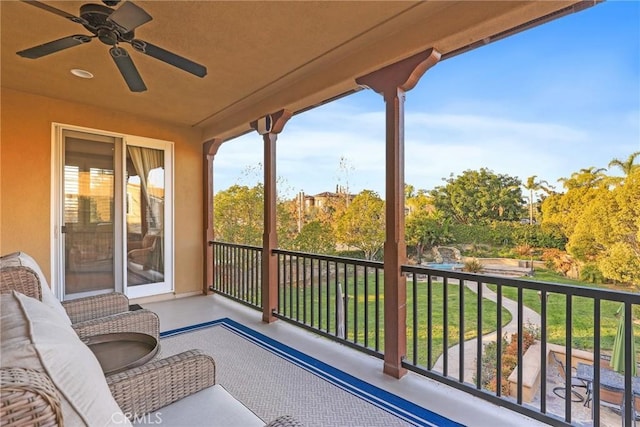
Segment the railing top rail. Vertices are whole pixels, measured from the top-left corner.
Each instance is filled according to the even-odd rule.
[[[209,245],[216,245],[230,247],[235,247],[243,249],[255,250],[258,251],[262,250],[262,247],[256,246],[239,244],[227,242],[215,241],[208,241]]]
[[[403,265],[401,269],[403,273],[428,274],[427,275],[451,278],[489,284],[504,285],[525,289],[529,289],[554,293],[598,299],[609,300],[635,304],[640,304],[640,293],[636,293],[598,288],[592,288],[566,284],[534,281],[518,278],[513,278],[475,273],[452,271],[430,268],[422,266],[408,265]]]
[[[356,265],[382,269],[384,266],[383,262],[344,257],[336,256],[315,254],[302,252],[285,250],[281,249],[274,249],[273,253],[277,254],[297,256],[300,257],[311,258],[326,261],[352,264]]]

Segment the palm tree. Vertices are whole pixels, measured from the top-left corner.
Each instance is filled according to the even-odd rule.
[[[604,168],[597,168],[592,166],[591,167],[579,169],[580,171],[572,173],[571,178],[562,178],[558,179],[566,189],[585,188],[595,188],[605,182],[606,175],[603,173],[608,169]]]
[[[537,176],[534,175],[527,178],[527,182],[524,186],[526,190],[529,190],[529,224],[533,224],[533,195],[534,191],[543,190],[548,193],[552,192],[551,191],[548,186],[549,186],[548,182],[544,180],[536,181]]]
[[[625,176],[629,175],[634,168],[640,167],[640,165],[634,164],[636,157],[640,156],[640,150],[629,155],[629,157],[624,161],[618,159],[614,159],[609,162],[608,166],[609,168],[614,167],[619,167],[623,172]]]

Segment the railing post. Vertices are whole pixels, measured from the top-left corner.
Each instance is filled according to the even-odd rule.
[[[402,359],[406,354],[406,280],[401,271],[401,267],[406,261],[406,246],[404,232],[404,108],[405,92],[415,87],[421,76],[440,59],[440,52],[430,49],[356,79],[356,83],[369,87],[384,97],[386,108],[386,236],[384,247],[384,373],[400,379],[407,371],[402,366]]]
[[[292,114],[286,110],[281,110],[276,113],[265,116],[251,123],[251,127],[263,136],[264,146],[264,221],[262,267],[262,299],[263,321],[269,323],[276,320],[272,312],[277,308],[278,287],[277,278],[277,258],[273,251],[277,246],[276,207],[277,196],[276,187],[276,146],[277,136],[283,129]]]
[[[214,188],[213,183],[213,162],[215,155],[223,140],[219,138],[214,138],[203,143],[203,228],[204,232],[203,251],[203,294],[209,294],[213,292],[211,289],[213,285],[214,271],[213,258],[214,260],[214,248],[208,243],[214,240],[213,199]]]

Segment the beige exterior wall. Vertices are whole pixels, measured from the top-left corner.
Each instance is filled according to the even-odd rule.
[[[72,103],[2,88],[0,94],[0,255],[20,250],[32,254],[50,281],[51,249],[50,235],[51,213],[51,174],[52,122],[170,141],[174,143],[175,155],[174,159],[175,265],[175,288],[177,294],[200,291],[202,287],[203,254],[202,239],[202,148],[200,131],[187,127],[170,125],[86,105]]]

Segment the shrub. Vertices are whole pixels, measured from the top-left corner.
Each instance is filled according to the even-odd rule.
[[[485,344],[481,363],[481,376],[482,382],[481,384],[482,388],[493,391],[496,391],[496,380],[497,352],[497,342],[493,341]],[[508,341],[503,336],[502,341],[502,349],[506,348]],[[477,381],[477,376],[474,374],[473,382]]]
[[[557,249],[548,249],[543,251],[542,258],[545,262],[545,266],[550,269],[560,273],[564,275],[571,269],[574,263],[573,259],[564,251]]]
[[[522,257],[523,256],[528,256],[532,254],[533,252],[533,247],[527,244],[522,244],[515,247],[514,250],[516,254]]]
[[[605,279],[602,273],[595,264],[589,263],[590,264],[585,264],[582,268],[580,272],[580,279],[592,283],[604,283]]]
[[[505,337],[502,338],[501,373],[501,392],[504,396],[509,394],[509,386],[508,377],[517,366],[518,334],[511,334],[511,341],[507,341]],[[483,388],[495,392],[497,389],[496,367],[497,355],[497,346],[496,342],[491,342],[484,346],[484,352],[482,358],[482,369],[481,371]],[[523,327],[523,336],[522,353],[524,354],[527,350],[539,337],[539,327],[530,324]]]
[[[562,233],[559,227],[555,227],[547,224],[539,225],[521,224],[517,222],[496,221],[490,224],[453,224],[449,229],[455,241],[459,244],[470,244],[509,247],[516,245],[527,245],[535,247],[563,249],[567,243],[567,239]]]
[[[477,273],[481,272],[483,270],[483,266],[482,265],[478,260],[478,259],[473,258],[475,259],[467,260],[464,264],[463,271]]]
[[[502,258],[515,258],[516,254],[513,249],[509,247],[505,247],[497,251],[497,257]]]

